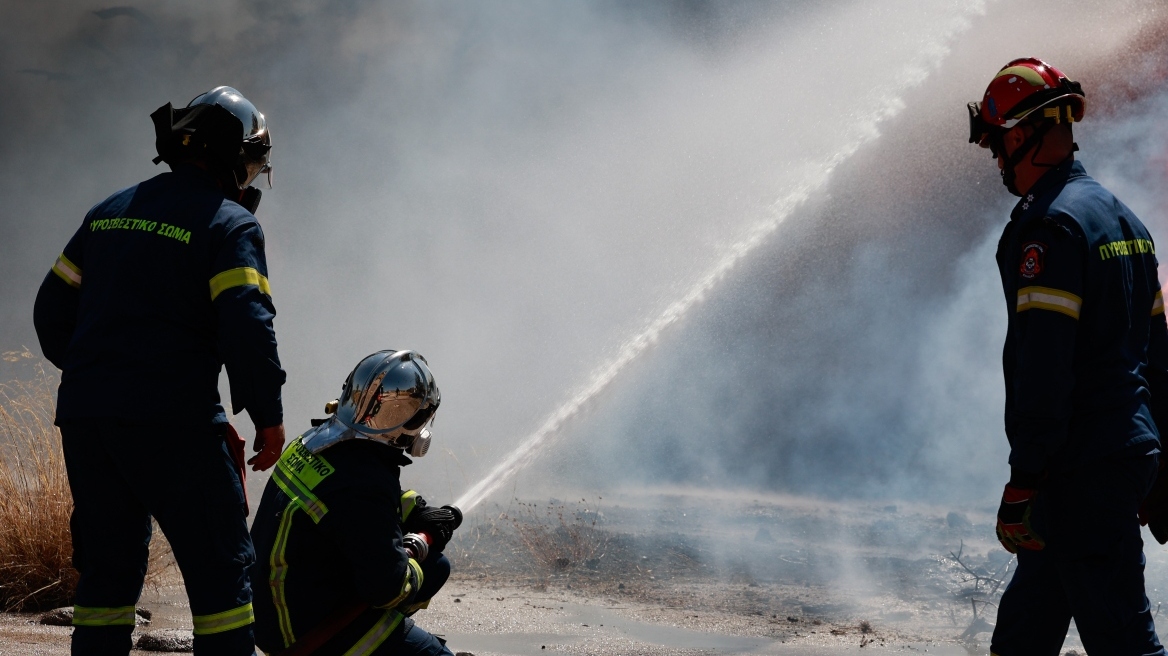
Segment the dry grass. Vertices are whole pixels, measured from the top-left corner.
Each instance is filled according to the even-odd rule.
[[[564,572],[582,565],[595,569],[604,555],[610,537],[607,533],[596,528],[597,513],[588,507],[586,500],[582,499],[573,510],[561,503],[553,503],[543,507],[516,501],[518,510],[508,516],[515,530],[519,543],[527,552],[531,562],[541,574]]]
[[[0,610],[11,611],[41,610],[71,604],[78,575],[71,565],[72,550],[69,523],[73,505],[57,428],[53,425],[55,378],[36,365],[36,375],[29,379],[0,385]],[[168,546],[157,531],[152,543],[149,581],[155,582],[170,562]]]

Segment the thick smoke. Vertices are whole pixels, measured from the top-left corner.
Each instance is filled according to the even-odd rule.
[[[378,348],[414,347],[429,355],[445,394],[440,441],[469,464],[499,456],[588,366],[600,344],[613,344],[671,284],[723,229],[717,218],[743,189],[696,192],[710,174],[732,179],[758,175],[756,195],[786,174],[757,164],[772,159],[766,150],[729,152],[719,144],[736,138],[744,116],[755,126],[775,110],[766,94],[724,116],[717,111],[734,80],[722,80],[723,59],[740,39],[757,45],[763,31],[806,10],[743,3],[720,11],[667,3],[650,8],[636,4],[497,3],[487,6],[432,3],[206,3],[195,7],[157,1],[114,10],[97,4],[5,8],[4,81],[12,91],[3,122],[4,264],[3,330],[11,348],[35,343],[28,320],[35,286],[88,207],[116,189],[155,174],[149,111],[168,100],[180,103],[217,83],[235,84],[268,114],[274,135],[277,185],[258,212],[266,227],[283,359],[292,379],[285,392],[290,431],[307,425],[359,357]]]
[[[1013,56],[1041,55],[1084,82],[1093,103],[1077,134],[1087,168],[1115,190],[1163,241],[1165,160],[1168,132],[1157,122],[1165,97],[1160,46],[1148,47],[1148,33],[1163,34],[1163,15],[1134,4],[1105,12],[1078,5],[1051,24],[1047,8],[995,5],[954,43],[939,73],[905,98],[906,111],[882,126],[882,136],[840,169],[819,204],[788,222],[767,251],[751,259],[683,329],[672,335],[627,383],[613,390],[571,437],[572,461],[596,461],[596,467],[564,466],[561,475],[609,471],[605,465],[623,459],[645,465],[623,480],[669,483],[687,481],[863,498],[910,498],[973,503],[993,501],[1008,474],[1002,420],[1003,385],[1000,362],[1006,307],[992,254],[1014,200],[1001,186],[989,155],[966,143],[965,101],[975,98],[998,67]],[[1047,31],[1030,30],[1046,16]]]
[[[118,7],[86,2],[10,3],[0,10],[0,78],[9,92],[0,108],[0,275],[0,327],[4,350],[35,344],[30,318],[35,287],[88,208],[111,192],[155,174],[150,111],[222,83],[237,86],[270,117],[277,184],[258,211],[266,231],[282,358],[291,377],[285,393],[289,431],[305,428],[360,356],[381,348],[416,348],[429,357],[444,393],[435,452],[408,472],[436,496],[455,495],[484,473],[639,328],[684,291],[774,203],[850,142],[889,87],[904,88],[905,61],[936,60],[906,71],[920,79],[878,127],[882,135],[837,168],[830,183],[651,352],[567,429],[534,473],[600,471],[604,478],[572,480],[606,487],[623,481],[718,482],[829,494],[909,494],[945,482],[976,491],[1004,462],[996,352],[1004,312],[995,288],[991,236],[1010,207],[987,157],[964,144],[964,106],[1005,59],[1030,52],[1052,59],[1093,88],[1084,71],[1155,16],[1153,2],[985,4],[966,2],[489,2],[219,2],[190,4],[159,0]],[[1136,99],[1132,117],[1110,130],[1084,124],[1084,158],[1147,219],[1155,213],[1130,148],[1108,147],[1109,139],[1131,139],[1145,161],[1158,161],[1152,98]],[[934,42],[942,32],[961,32],[944,48]]]

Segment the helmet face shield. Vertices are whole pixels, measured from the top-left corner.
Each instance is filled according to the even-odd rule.
[[[981,102],[974,101],[967,104],[967,108],[969,115],[969,126],[970,130],[969,143],[977,144],[983,147],[988,147],[987,141],[990,133],[994,127],[984,120],[981,116]]]
[[[413,351],[381,351],[364,358],[352,372],[344,385],[336,412],[336,419],[355,432],[354,437],[380,441],[409,451],[416,456],[424,455],[429,448],[430,436],[429,430],[441,401],[440,393],[424,357]]]
[[[351,440],[371,440],[401,449],[416,458],[426,455],[432,442],[431,428],[441,400],[440,393],[425,358],[416,352],[384,350],[373,354],[361,360],[345,381],[340,398],[326,405],[325,411],[334,415],[304,434],[303,443],[313,453],[318,453],[340,442]]]
[[[266,174],[268,187],[272,189],[272,166],[270,157],[271,145],[269,132],[265,129],[262,135],[244,141],[241,148],[243,165],[247,173],[245,181],[241,181],[241,186],[246,186],[256,179],[260,174]]]

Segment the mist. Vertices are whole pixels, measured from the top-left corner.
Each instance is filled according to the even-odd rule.
[[[473,484],[587,383],[598,369],[764,223],[774,228],[606,387],[559,428],[509,490],[565,484],[595,490],[643,484],[723,486],[838,497],[981,499],[997,494],[1006,472],[999,351],[1006,321],[992,251],[1012,203],[987,155],[966,143],[964,102],[977,98],[996,69],[1015,56],[1040,55],[1084,83],[1090,97],[1148,72],[1157,52],[1130,46],[1165,19],[1158,3],[1005,2],[491,2],[219,2],[195,4],[160,0],[119,7],[87,2],[51,2],[0,8],[0,77],[9,91],[0,107],[0,274],[0,351],[36,346],[30,311],[37,286],[89,207],[116,190],[156,174],[150,111],[224,83],[237,87],[267,115],[273,135],[275,184],[256,213],[265,229],[281,357],[290,377],[284,393],[286,425],[292,436],[308,427],[360,357],[384,348],[412,348],[426,354],[444,394],[433,451],[406,472],[407,481],[445,502]],[[1078,135],[1087,169],[1119,194],[1159,237],[1166,226],[1164,181],[1168,134],[1158,119],[1168,103],[1162,71],[1150,91],[1091,107]],[[7,363],[0,373],[22,375],[19,364]]]

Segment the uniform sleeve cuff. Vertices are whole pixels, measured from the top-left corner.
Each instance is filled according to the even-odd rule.
[[[260,408],[247,407],[248,414],[256,428],[267,428],[279,425],[283,423],[282,405],[278,401],[274,404]]]
[[[1040,478],[1047,467],[1045,448],[1035,445],[1016,445],[1011,451],[1009,461],[1012,471],[1012,480],[1015,474],[1025,478],[1035,477]]]

